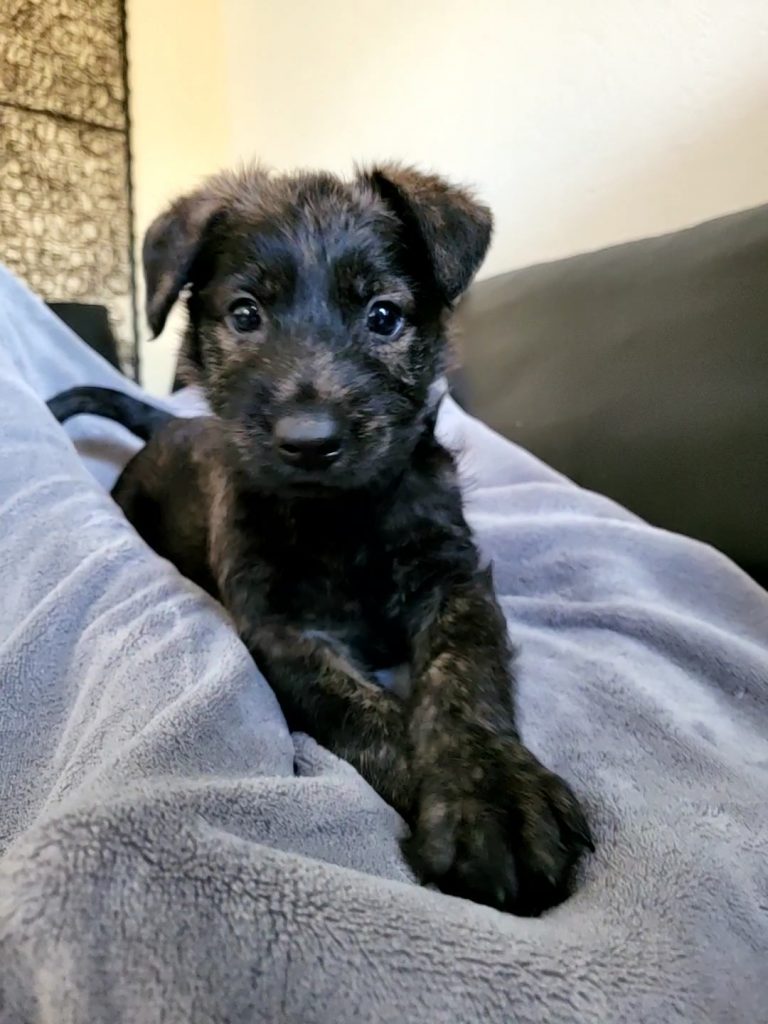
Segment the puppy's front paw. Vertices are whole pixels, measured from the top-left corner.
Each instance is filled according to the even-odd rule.
[[[572,871],[584,848],[594,849],[586,818],[573,792],[563,780],[546,769],[516,739],[487,735],[480,744],[474,735],[465,747],[423,770],[413,831],[403,850],[423,882],[433,882],[446,893],[463,897],[520,915],[535,916],[568,896]]]

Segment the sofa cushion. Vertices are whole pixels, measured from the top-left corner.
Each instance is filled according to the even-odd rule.
[[[105,306],[96,304],[75,302],[49,302],[49,308],[95,351],[116,368],[121,369],[117,343],[110,324],[108,311]]]
[[[470,410],[497,429],[582,485],[612,497],[655,524],[714,544],[759,578],[768,578],[768,205],[662,237],[639,241],[499,276],[475,285],[459,312],[459,344],[463,361],[462,395]]]

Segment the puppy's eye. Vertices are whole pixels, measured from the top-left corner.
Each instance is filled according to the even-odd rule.
[[[262,317],[256,301],[245,299],[238,299],[229,306],[229,320],[231,324],[238,333],[250,333],[258,330],[262,322]]]
[[[399,330],[403,323],[403,313],[399,306],[393,302],[386,300],[377,300],[372,303],[367,313],[367,326],[372,333],[382,336],[392,336]]]

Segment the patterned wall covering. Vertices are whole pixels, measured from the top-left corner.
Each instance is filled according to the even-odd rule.
[[[123,0],[0,0],[0,259],[48,301],[80,301],[107,304],[125,370],[135,373],[137,366],[131,254],[128,124]]]

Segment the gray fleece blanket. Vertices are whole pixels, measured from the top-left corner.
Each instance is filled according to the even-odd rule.
[[[768,1022],[768,596],[713,549],[649,527],[609,501],[578,488],[447,404],[441,413],[440,432],[461,450],[471,522],[491,558],[511,633],[522,648],[520,702],[524,734],[535,753],[569,780],[587,805],[598,843],[572,899],[538,920],[518,919],[416,886],[398,851],[403,824],[352,769],[303,736],[289,734],[276,700],[217,605],[142,544],[104,491],[137,443],[120,428],[85,418],[63,431],[48,414],[42,400],[76,382],[134,388],[89,351],[17,282],[1,272],[0,291],[0,1018],[3,1023],[312,1022],[564,1022]]]

